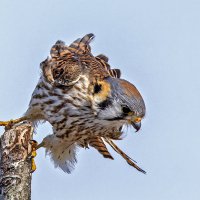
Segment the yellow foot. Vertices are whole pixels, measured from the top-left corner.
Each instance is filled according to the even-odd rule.
[[[31,173],[33,173],[36,169],[37,168],[35,162],[34,158],[38,155],[37,154],[36,150],[43,146],[44,143],[43,142],[38,145],[37,141],[33,140],[30,141],[31,147],[31,156],[30,154],[31,162]]]
[[[31,145],[31,156],[30,154],[31,162],[31,173],[32,173],[36,170],[36,166],[34,158],[36,157],[37,153],[36,152],[38,144],[37,141],[33,140],[30,141]]]
[[[6,128],[10,128],[15,124],[16,124],[25,120],[27,120],[27,118],[26,117],[23,117],[13,120],[12,119],[8,121],[0,121],[0,126],[5,126]]]
[[[36,169],[37,168],[35,162],[34,158],[31,158],[31,173],[33,173]]]

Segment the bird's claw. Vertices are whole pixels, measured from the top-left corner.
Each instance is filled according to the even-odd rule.
[[[30,155],[31,163],[31,173],[32,173],[36,170],[36,166],[34,158],[37,156],[37,152],[36,152],[38,145],[37,141],[33,140],[30,141],[31,147],[31,151]]]

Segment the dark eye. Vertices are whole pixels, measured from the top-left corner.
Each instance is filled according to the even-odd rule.
[[[124,106],[123,105],[122,110],[124,114],[129,114],[131,111],[128,106]]]
[[[95,94],[100,92],[102,89],[102,85],[96,84],[95,84],[94,88],[94,92]]]

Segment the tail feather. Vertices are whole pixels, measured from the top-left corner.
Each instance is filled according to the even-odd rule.
[[[53,45],[50,51],[50,53],[51,57],[55,59],[66,55],[71,54],[70,49],[69,51],[69,47],[67,47],[63,41],[59,40],[54,44],[56,45]]]
[[[117,146],[111,139],[105,138],[103,139],[119,154],[126,160],[129,165],[135,168],[139,171],[145,174],[147,173],[133,162],[135,162],[135,161],[127,155],[120,149]]]
[[[77,51],[77,50],[79,46],[79,44],[81,40],[79,37],[78,39],[73,42],[69,47],[69,49],[73,52]]]
[[[86,35],[81,39],[79,38],[72,43],[69,47],[69,49],[73,52],[77,53],[78,55],[78,53],[91,52],[91,48],[89,44],[93,39],[95,37],[94,34],[91,33]]]
[[[110,65],[108,63],[108,58],[105,56],[101,54],[95,57],[101,64],[108,72],[111,77],[120,78],[121,76],[121,71],[118,69],[111,69]]]
[[[108,62],[109,58],[106,56],[102,54],[100,54],[97,56],[95,57],[105,61],[106,62]]]
[[[109,73],[112,77],[119,78],[121,77],[121,73],[120,69],[113,69],[109,70]]]
[[[81,51],[86,52],[84,51],[89,51],[90,53],[91,49],[89,45],[89,44],[94,38],[95,37],[94,34],[90,33],[90,34],[85,35],[81,40],[79,43],[79,49],[77,50]]]
[[[110,70],[110,66],[107,62],[106,60],[107,56],[106,58],[102,57],[102,55],[100,55],[95,57],[97,61],[98,60],[104,68],[108,71]]]

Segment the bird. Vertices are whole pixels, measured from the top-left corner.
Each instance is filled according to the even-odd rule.
[[[96,56],[92,55],[90,43],[95,38],[94,34],[90,33],[76,40],[68,46],[63,41],[59,40],[53,45],[50,51],[50,55],[40,64],[41,71],[41,75],[32,95],[28,108],[23,117],[7,122],[0,121],[0,124],[5,126],[12,123],[17,123],[21,121],[28,120],[36,127],[39,122],[44,121],[48,121],[52,127],[52,134],[46,136],[37,148],[44,147],[53,162],[55,166],[70,174],[74,168],[77,161],[76,154],[78,148],[94,148],[105,158],[114,159],[108,150],[106,144],[112,148],[127,161],[127,163],[142,173],[147,173],[137,165],[135,161],[122,151],[113,141],[123,139],[123,126],[131,126],[138,132],[141,127],[141,120],[145,117],[146,109],[144,101],[138,89],[131,83],[121,78],[121,73],[120,69],[112,69],[109,63],[108,57],[102,54]]]

